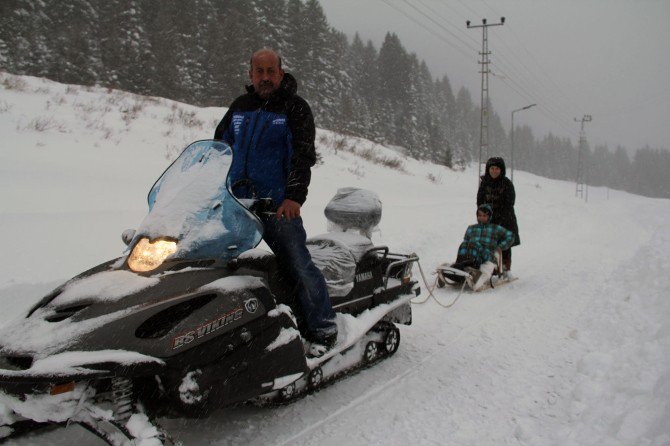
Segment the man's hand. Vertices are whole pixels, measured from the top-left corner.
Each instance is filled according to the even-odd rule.
[[[279,219],[283,216],[288,220],[289,220],[295,217],[300,217],[300,212],[301,206],[298,202],[292,201],[294,200],[285,199],[282,203],[277,210],[276,214],[276,218]]]

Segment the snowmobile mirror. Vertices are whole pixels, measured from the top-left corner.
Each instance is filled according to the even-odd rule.
[[[134,237],[135,233],[135,229],[127,229],[122,232],[121,237],[125,245],[128,246],[131,242]]]

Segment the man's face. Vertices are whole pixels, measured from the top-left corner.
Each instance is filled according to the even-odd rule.
[[[485,213],[478,210],[476,214],[478,223],[483,224],[484,224],[488,223],[489,219],[489,218],[488,214]]]
[[[252,59],[252,65],[249,71],[249,76],[256,92],[261,98],[266,99],[279,88],[284,75],[283,71],[279,66],[279,60],[276,54],[269,52],[262,52],[255,55]]]

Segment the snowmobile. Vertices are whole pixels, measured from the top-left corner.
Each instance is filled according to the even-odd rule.
[[[307,355],[293,285],[280,273],[273,253],[257,248],[264,230],[258,216],[271,205],[267,199],[235,197],[226,177],[234,155],[228,144],[207,139],[190,144],[153,185],[148,196],[149,212],[137,229],[125,231],[122,236],[128,247],[123,255],[80,274],[49,293],[20,318],[0,329],[0,437],[14,437],[43,425],[78,423],[111,445],[148,444],[174,444],[174,440],[156,423],[159,417],[206,416],[209,410],[240,403],[272,404],[290,401],[338,378],[390,356],[398,349],[400,334],[396,324],[411,324],[410,299],[421,292],[411,270],[418,257],[390,252],[388,247],[374,245],[368,236],[381,217],[381,203],[374,193],[359,189],[341,189],[325,210],[332,231],[307,240],[313,259],[326,278],[339,332],[337,343],[320,358]]]

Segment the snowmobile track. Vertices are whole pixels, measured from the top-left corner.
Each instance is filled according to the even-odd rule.
[[[255,400],[248,403],[257,407],[279,407],[291,404],[307,396],[315,393],[334,384],[347,377],[353,376],[357,374],[361,371],[372,367],[382,361],[394,355],[398,348],[392,352],[386,352],[383,348],[377,350],[378,352],[374,359],[370,361],[362,360],[354,366],[342,370],[321,381],[317,387],[313,387],[308,384],[298,392],[293,394],[290,398],[284,399],[276,396],[267,398],[259,397],[261,401]],[[355,344],[341,352],[344,353],[357,345]]]

